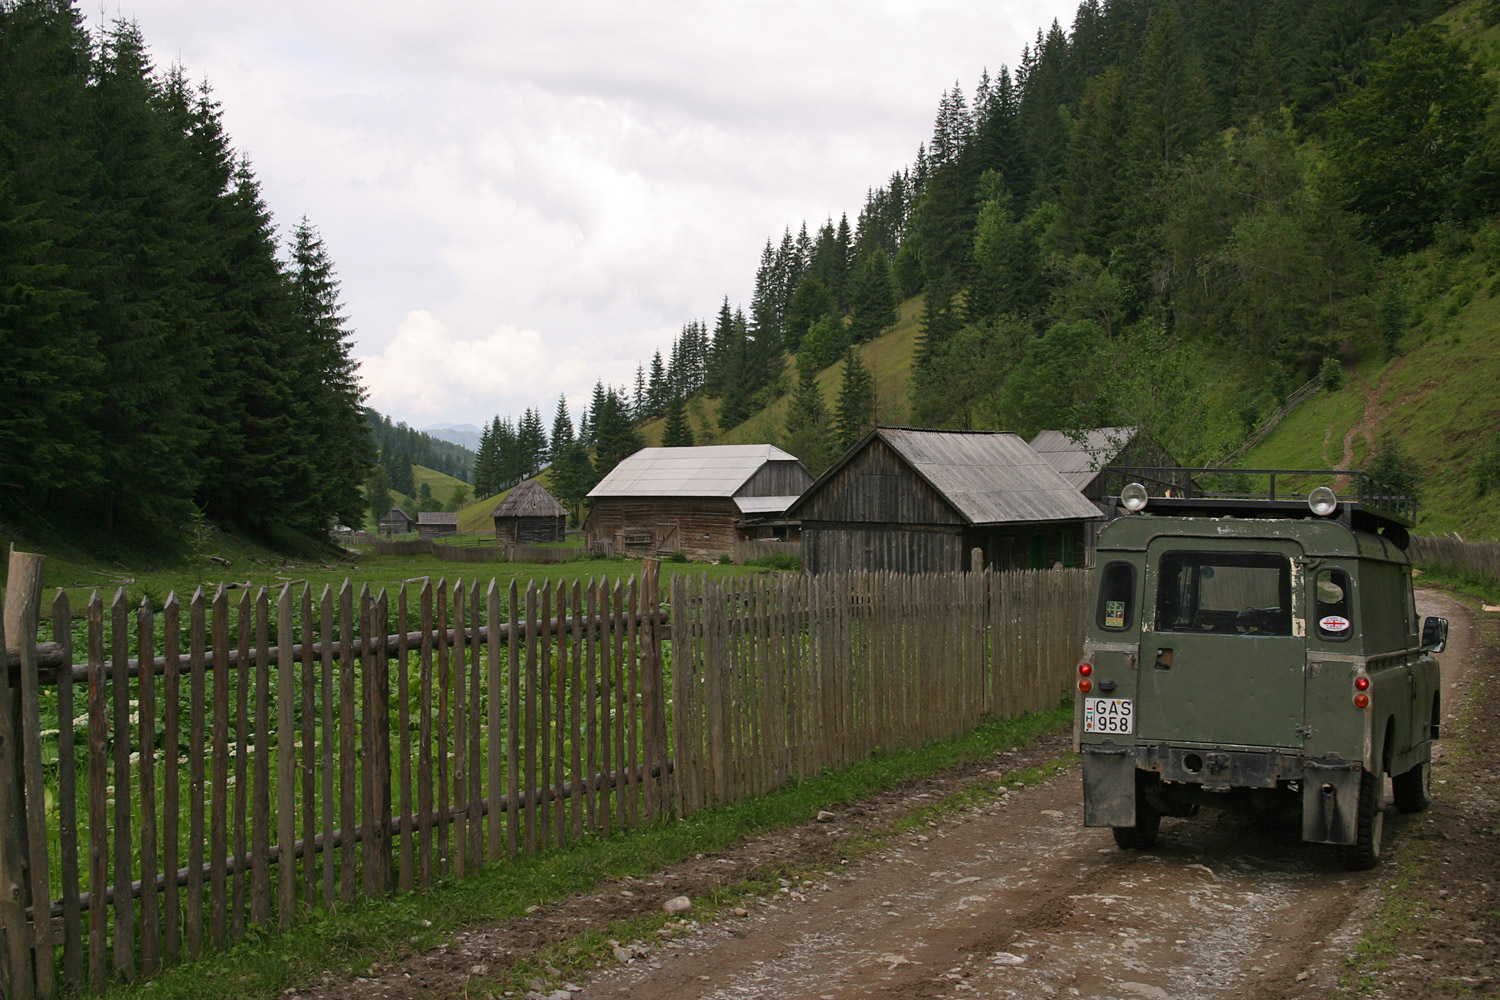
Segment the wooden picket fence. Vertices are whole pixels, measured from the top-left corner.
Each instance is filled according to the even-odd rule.
[[[870,753],[961,733],[988,711],[1006,715],[1055,705],[1066,693],[1082,634],[1084,571],[930,577],[765,575],[724,581],[675,577],[670,622],[659,606],[655,561],[636,579],[557,584],[435,583],[393,594],[287,585],[278,592],[194,594],[184,607],[174,596],[159,610],[93,596],[79,620],[61,592],[51,606],[49,644],[27,627],[0,697],[0,928],[6,997],[54,996],[149,977],[165,966],[230,946],[257,928],[290,928],[304,911],[341,907],[362,896],[426,889],[435,879],[751,795]]]
[[[881,572],[743,577],[713,581],[676,576],[671,585],[674,780],[680,813],[760,794],[785,782],[863,758],[876,749],[909,747],[971,731],[985,714],[1012,715],[1053,707],[1068,694],[1082,643],[1089,581],[1086,569],[1033,572],[903,575]]]
[[[1410,554],[1413,562],[1420,566],[1445,569],[1454,572],[1483,577],[1500,583],[1500,542],[1492,541],[1472,542],[1453,537],[1441,536],[1415,536],[1411,538]]]

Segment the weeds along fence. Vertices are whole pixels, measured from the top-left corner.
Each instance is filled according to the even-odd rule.
[[[1470,542],[1446,536],[1412,536],[1410,554],[1413,562],[1420,565],[1487,578],[1492,581],[1500,582],[1500,542]]]
[[[93,597],[78,617],[60,593],[43,624],[16,629],[18,654],[0,693],[0,909],[6,997],[53,996],[151,976],[162,967],[230,946],[258,928],[289,928],[305,910],[340,907],[360,897],[413,890],[542,849],[747,797],[885,747],[901,747],[965,731],[986,712],[1009,714],[1053,705],[1065,694],[1081,637],[1086,579],[1082,571],[940,577],[766,575],[730,581],[675,578],[669,615],[660,608],[654,560],[635,579],[558,584],[439,583],[377,595],[353,587],[203,594],[159,608]]]

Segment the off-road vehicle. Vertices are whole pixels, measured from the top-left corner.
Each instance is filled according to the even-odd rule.
[[[1440,618],[1417,619],[1407,547],[1416,504],[1355,471],[1110,469],[1125,513],[1101,529],[1097,551],[1094,594],[1075,698],[1075,747],[1081,752],[1086,826],[1109,826],[1122,849],[1153,847],[1162,816],[1192,817],[1202,805],[1259,808],[1300,801],[1302,840],[1341,845],[1347,868],[1370,868],[1380,856],[1387,774],[1397,810],[1414,813],[1428,806],[1431,752],[1442,712],[1437,654],[1445,647],[1448,623]]]

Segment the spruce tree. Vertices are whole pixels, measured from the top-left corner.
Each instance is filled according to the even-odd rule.
[[[875,425],[875,413],[876,399],[874,378],[864,364],[857,350],[851,346],[845,354],[836,418],[837,442],[840,449],[846,451],[859,442]]]
[[[311,444],[319,460],[309,500],[310,531],[321,521],[334,518],[353,525],[360,509],[359,485],[373,457],[361,411],[363,395],[352,356],[352,337],[341,311],[337,279],[321,237],[304,216],[294,231],[292,246],[294,309],[303,348],[292,372],[298,380],[297,391],[316,440]]]
[[[517,425],[516,444],[520,473],[518,478],[523,479],[530,477],[540,470],[547,453],[547,439],[539,412],[528,407]]]
[[[642,448],[644,442],[635,430],[629,415],[629,407],[622,395],[610,390],[605,393],[602,404],[595,415],[597,439],[595,448],[594,467],[597,476],[600,480],[609,473],[619,462]]]
[[[861,262],[852,281],[850,334],[853,341],[859,343],[873,339],[886,327],[897,320],[895,292],[889,264],[882,250],[876,249]]]
[[[0,4],[0,341],[0,455],[11,456],[0,479],[0,504],[38,514],[97,510],[103,479],[103,459],[97,424],[105,388],[97,331],[87,320],[91,305],[86,286],[94,213],[90,185],[97,168],[90,132],[90,43],[78,12],[66,4]]]
[[[385,517],[393,505],[390,480],[383,467],[375,465],[365,484],[365,500],[373,521],[377,527],[381,518]],[[357,522],[349,526],[356,527]]]
[[[663,447],[693,447],[694,439],[687,417],[686,408],[683,399],[680,395],[673,395],[668,402],[666,408],[666,418],[662,441]]]
[[[555,463],[561,455],[563,449],[575,439],[574,430],[568,411],[566,397],[560,394],[552,426],[548,452],[549,460]]]
[[[832,464],[836,454],[827,411],[817,379],[817,369],[799,360],[799,382],[787,409],[783,447],[790,453],[798,457],[813,476],[818,476]]]

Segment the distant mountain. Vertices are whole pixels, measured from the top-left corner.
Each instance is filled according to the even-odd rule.
[[[471,424],[438,423],[419,429],[424,433],[435,438],[457,444],[474,452],[478,451],[482,435],[482,429]]]

